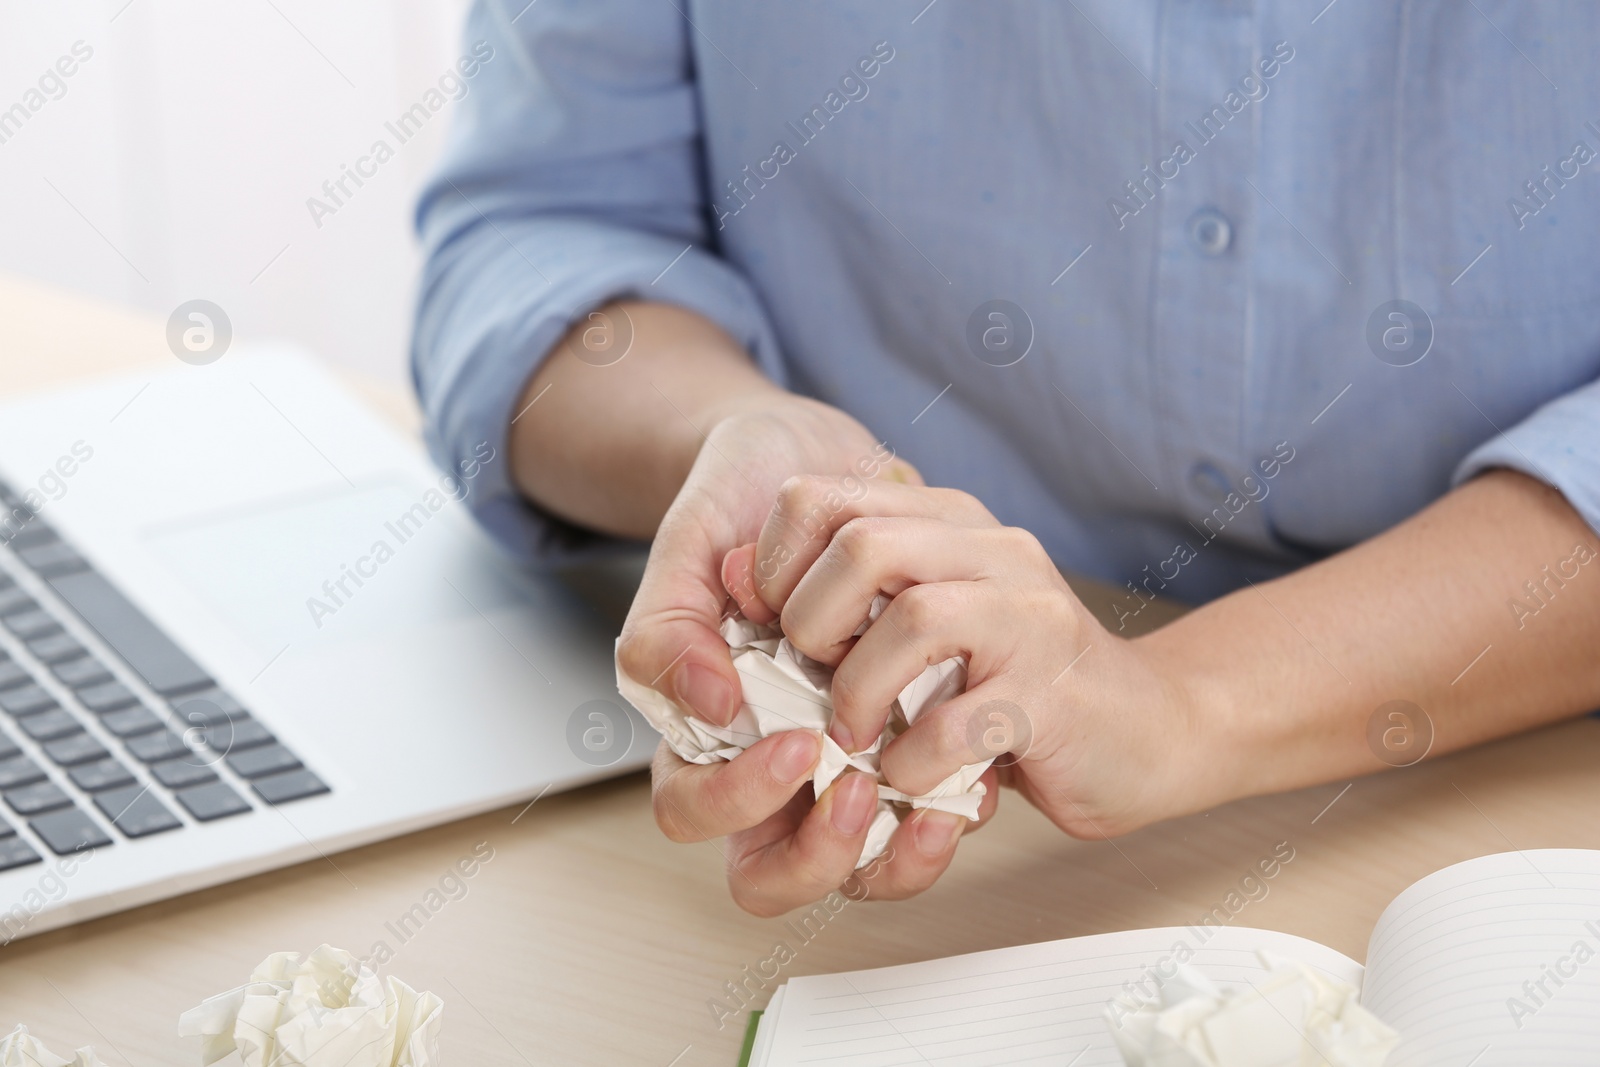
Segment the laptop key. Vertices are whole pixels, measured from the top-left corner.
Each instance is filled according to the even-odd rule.
[[[63,709],[56,707],[46,711],[19,719],[18,724],[23,732],[31,739],[40,742],[51,741],[78,732],[82,729],[81,724],[69,713]]]
[[[75,692],[79,700],[92,711],[102,714],[136,703],[138,699],[137,695],[121,683],[115,680],[97,685],[79,689]]]
[[[164,695],[182,693],[211,684],[210,676],[152,622],[145,614],[102,575],[92,569],[48,578],[51,587],[154,689]]]
[[[53,696],[37,684],[32,684],[0,692],[0,709],[13,716],[24,716],[56,706],[56,702]]]
[[[191,693],[187,696],[178,697],[172,704],[180,712],[196,702],[207,704],[225,715],[239,715],[245,713],[245,706],[235,699],[233,694],[214,685],[209,689],[201,689],[196,693]]]
[[[73,547],[58,539],[40,544],[22,547],[17,550],[23,562],[45,578],[87,569],[89,564]]]
[[[181,719],[188,725],[211,726],[227,722],[233,718],[248,718],[248,712],[236,699],[220,688],[213,687],[181,698],[173,703]]]
[[[32,610],[38,607],[37,602],[22,588],[13,586],[0,591],[0,617],[23,611]]]
[[[44,780],[46,775],[34,762],[26,757],[16,757],[0,762],[0,791]]]
[[[29,826],[55,854],[62,855],[112,845],[112,840],[86,813],[74,807],[40,816],[29,821]]]
[[[20,838],[12,835],[0,840],[0,872],[42,861],[42,857],[33,848]]]
[[[34,657],[47,664],[52,664],[76,658],[84,654],[86,650],[74,637],[64,632],[36,639],[27,643],[30,652]]]
[[[31,546],[49,543],[58,539],[55,530],[35,516],[6,540],[10,547],[16,550]]]
[[[242,777],[250,779],[301,768],[300,760],[283,745],[274,744],[227,755],[226,761],[231,769]]]
[[[110,671],[102,664],[91,656],[86,656],[53,666],[51,670],[62,683],[74,689],[100,684],[113,678]]]
[[[44,781],[5,791],[4,796],[7,804],[20,815],[29,816],[72,804],[71,798],[52,782]]]
[[[184,808],[197,820],[204,822],[239,814],[251,810],[250,804],[224,782],[213,783],[180,790],[175,795]]]
[[[164,729],[128,739],[125,743],[130,753],[142,762],[151,763],[183,756],[194,756],[192,750],[187,747],[179,736],[171,731]]]
[[[132,786],[94,794],[94,803],[119,831],[129,838],[137,838],[177,828],[183,825],[147,787]]]
[[[237,717],[231,722],[206,728],[201,732],[207,747],[224,754],[256,747],[277,741],[275,736],[258,721],[245,717]]]
[[[96,761],[72,767],[69,771],[69,778],[76,787],[90,793],[96,792],[106,789],[117,788],[133,784],[136,779],[130,771],[115,759],[107,757]]]
[[[329,787],[310,771],[302,769],[284,774],[252,780],[251,786],[267,803],[275,805],[330,792]]]
[[[21,749],[16,742],[4,733],[0,733],[0,761],[8,760],[21,754]]]
[[[58,632],[61,628],[60,624],[49,614],[43,610],[37,609],[19,612],[5,616],[0,620],[8,630],[24,641]]]
[[[119,738],[131,737],[158,729],[163,725],[161,720],[147,708],[141,705],[127,708],[104,715],[101,719],[102,725]]]
[[[101,743],[88,733],[81,732],[42,745],[47,756],[59,766],[69,767],[107,757],[109,753]]]
[[[83,729],[82,724],[70,713],[61,707],[53,707],[41,712],[18,718],[16,724],[28,738],[41,743],[58,739],[79,732]]]
[[[210,766],[184,759],[175,759],[153,764],[150,768],[151,772],[162,785],[175,790],[216,780],[217,776]]]
[[[14,661],[8,659],[0,662],[0,690],[7,689],[31,681],[31,676],[26,669]]]

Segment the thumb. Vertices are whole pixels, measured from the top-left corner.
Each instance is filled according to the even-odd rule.
[[[740,683],[720,628],[727,600],[716,564],[720,553],[697,536],[681,540],[663,531],[652,549],[646,571],[622,631],[617,653],[619,667],[632,679],[675,700],[688,711],[718,726],[730,724],[742,703]]]

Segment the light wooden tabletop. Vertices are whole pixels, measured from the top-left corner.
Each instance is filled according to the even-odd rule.
[[[447,1064],[581,1064],[732,1067],[740,1037],[734,1024],[719,1029],[709,1004],[784,937],[783,922],[746,916],[727,899],[718,844],[671,845],[653,827],[644,775],[632,776],[497,812],[14,943],[0,950],[0,1028],[24,1021],[58,1051],[92,1043],[111,1067],[196,1063],[196,1054],[175,1036],[176,1016],[206,996],[239,983],[268,952],[332,943],[364,955],[382,940],[395,952],[387,971],[445,1000],[444,1059]],[[1232,805],[1106,842],[1069,840],[1012,794],[991,826],[966,839],[952,868],[932,891],[909,903],[848,905],[786,966],[783,977],[912,961],[995,947],[1137,927],[1189,924],[1223,902],[1258,861],[1286,841],[1294,858],[1233,921],[1312,937],[1360,960],[1377,914],[1406,885],[1441,866],[1486,853],[1538,847],[1600,847],[1600,723],[1584,720],[1406,769]],[[159,318],[124,312],[14,280],[0,279],[0,393],[171,359]],[[482,842],[494,852],[466,889],[404,943],[387,927]],[[397,420],[415,427],[416,413],[406,397],[369,386],[362,391]],[[1103,608],[1110,591],[1085,583],[1086,601]]]

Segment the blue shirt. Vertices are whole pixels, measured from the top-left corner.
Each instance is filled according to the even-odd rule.
[[[1512,467],[1557,486],[1591,526],[1600,528],[1600,187],[1600,4],[1338,2],[1079,0],[1074,4],[819,0],[802,5],[721,0],[480,0],[466,36],[493,49],[457,107],[449,153],[418,208],[427,257],[412,355],[435,457],[452,468],[485,441],[503,446],[518,393],[550,345],[586,311],[622,295],[671,302],[702,312],[744,343],[772,379],[851,412],[934,483],[972,491],[1004,522],[1032,530],[1063,567],[1196,600],[1284,571],[1378,534],[1487,466]],[[518,497],[501,462],[474,481],[471,506],[500,540],[530,559],[561,559],[600,540],[546,517]]]

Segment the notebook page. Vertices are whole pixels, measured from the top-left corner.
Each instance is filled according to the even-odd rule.
[[[1126,982],[1145,982],[1153,990],[1156,967],[1170,974],[1178,945],[1193,955],[1189,962],[1223,985],[1259,980],[1265,974],[1254,954],[1260,947],[1294,957],[1358,986],[1363,968],[1336,951],[1292,935],[1247,928],[1186,927],[1153,929],[1091,936],[989,951],[910,965],[791,979],[763,1023],[774,1022],[755,1067],[797,1067],[822,1063],[867,1067],[973,1067],[1043,1065],[1082,1067],[1120,1067],[1122,1062],[1101,1014],[1107,1003]]]
[[[1379,919],[1370,942],[1363,1004],[1401,1033],[1402,1040],[1386,1067],[1471,1063],[1475,1067],[1552,1067],[1600,1064],[1600,851],[1551,849],[1499,854],[1456,864],[1419,881],[1396,897]]]

